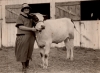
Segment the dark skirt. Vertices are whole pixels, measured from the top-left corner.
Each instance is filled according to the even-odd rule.
[[[22,62],[26,62],[26,60],[30,60],[31,59],[32,61],[32,54],[34,46],[35,38],[35,36],[31,34],[27,34],[23,35],[17,36],[15,46],[15,52],[16,60]]]

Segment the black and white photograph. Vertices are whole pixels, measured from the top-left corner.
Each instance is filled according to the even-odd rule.
[[[0,0],[0,73],[100,73],[100,8],[100,1],[98,0]]]

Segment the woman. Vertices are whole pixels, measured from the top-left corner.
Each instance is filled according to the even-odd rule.
[[[33,29],[32,22],[32,20],[29,15],[31,9],[27,3],[23,3],[25,4],[22,4],[22,7],[21,12],[18,18],[16,23],[18,24],[16,24],[17,30],[17,35],[15,47],[15,52],[16,60],[21,62],[22,64],[22,71],[26,71],[27,67],[28,69],[29,64],[29,60],[33,58],[32,57],[33,48],[35,40],[35,36],[34,31],[36,31],[34,27]]]

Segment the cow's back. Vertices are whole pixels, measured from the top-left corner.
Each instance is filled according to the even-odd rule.
[[[52,42],[57,43],[61,42],[67,38],[65,37],[69,37],[69,33],[73,33],[73,30],[74,26],[70,19],[68,18],[62,18],[58,19],[54,19],[48,20],[44,22],[46,27],[46,29],[45,30],[48,35],[50,35],[47,37],[52,39]]]

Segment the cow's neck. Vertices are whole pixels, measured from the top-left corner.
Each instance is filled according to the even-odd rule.
[[[36,38],[38,41],[41,37],[41,32],[37,32],[39,31],[35,32],[36,36]]]
[[[43,36],[41,32],[36,32],[35,35],[36,33],[36,39],[39,46],[42,42],[44,42]]]

